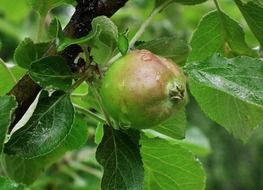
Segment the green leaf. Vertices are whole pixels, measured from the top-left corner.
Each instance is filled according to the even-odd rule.
[[[10,74],[10,69],[8,67],[0,57],[0,82],[1,80],[0,85],[0,96],[3,95],[5,95],[15,84],[15,82],[13,78]]]
[[[93,27],[91,32],[86,36],[76,39],[69,38],[67,37],[63,37],[59,39],[58,50],[60,52],[62,51],[69,46],[74,44],[83,45],[88,45],[92,46],[93,44],[94,39],[96,39],[101,32],[101,28],[98,26],[94,26],[96,27]]]
[[[160,139],[156,138],[152,139],[147,139],[149,138],[143,136],[141,140],[141,152],[145,171],[144,190],[166,190],[170,189],[179,190],[204,190],[205,186],[205,173],[201,164],[192,153],[187,150],[183,148],[178,144],[172,144],[165,140]]]
[[[118,34],[118,29],[116,25],[111,20],[111,19],[105,16],[100,16],[93,19],[92,24],[93,28],[95,28],[95,26],[100,26],[100,27],[102,31],[99,36],[98,38],[103,44],[111,49],[115,48],[117,44]]]
[[[47,51],[49,44],[50,43],[40,43],[34,44],[34,42],[29,38],[25,38],[17,47],[14,53],[14,59],[17,64],[18,65],[23,68],[25,69],[29,69],[31,65],[32,62],[37,60],[37,59],[41,58],[43,54]]]
[[[46,155],[30,159],[25,159],[17,156],[7,155],[4,156],[4,168],[7,173],[9,177],[16,181],[29,185],[33,183],[44,171],[48,167],[62,157],[67,151],[81,148],[85,143],[87,139],[87,127],[84,121],[77,116],[73,125],[72,129],[69,134],[59,147],[54,150],[50,153]]]
[[[24,126],[13,133],[10,139],[7,143],[5,147],[5,152],[9,154],[15,154],[22,157],[27,158],[31,158],[48,154],[60,145],[69,133],[72,128],[72,125],[74,117],[74,111],[73,106],[70,100],[69,95],[59,91],[54,92],[50,97],[47,91],[41,92],[37,106],[33,114],[29,120]]]
[[[29,71],[31,78],[41,86],[48,89],[52,89],[67,90],[71,85],[73,76],[68,66],[63,59],[59,56],[48,56],[50,57],[45,57],[34,62],[33,62]]]
[[[210,56],[216,52],[230,56],[236,55],[241,55],[256,56],[254,52],[248,47],[245,41],[244,34],[243,30],[238,23],[224,13],[223,12],[219,13],[218,11],[212,11],[202,18],[197,29],[194,33],[190,43],[192,50],[188,58],[188,62],[195,61],[203,60]]]
[[[27,0],[28,4],[42,16],[46,15],[48,12],[50,10],[54,8],[62,5],[68,3],[72,3],[76,0]]]
[[[9,179],[2,176],[0,176],[0,189],[3,190],[30,190],[23,185],[19,184],[18,184],[10,180]]]
[[[181,108],[179,112],[163,123],[152,129],[160,133],[175,139],[183,139],[185,136],[186,123],[186,119],[185,108]]]
[[[141,190],[143,186],[143,166],[140,155],[138,143],[139,139],[139,135],[133,136],[132,135],[133,139],[128,135],[120,131],[115,130],[107,126],[104,129],[104,136],[102,141],[97,150],[96,157],[98,161],[104,168],[104,174],[102,179],[101,188],[103,190],[125,190],[129,189],[133,190]]]
[[[187,43],[177,37],[173,36],[175,37],[166,37],[150,41],[141,44],[136,48],[141,49],[146,49],[156,54],[166,58],[171,59],[177,63],[179,65],[183,65],[185,62],[189,53],[190,49],[190,48]]]
[[[55,17],[51,22],[48,29],[48,32],[47,32],[50,39],[61,38],[65,37],[64,36],[64,33],[63,33],[61,24],[58,18]]]
[[[86,124],[85,120],[84,120],[78,115],[76,115],[75,118],[72,129],[71,130],[65,141],[63,142],[62,146],[63,146],[68,150],[72,150],[79,149],[83,146],[84,146],[87,141],[88,137],[88,128]]]
[[[190,90],[205,113],[213,120],[224,127],[236,137],[244,141],[248,139],[254,129],[262,125],[263,123],[263,81],[263,61],[259,59],[255,59],[247,57],[240,57],[229,59],[223,57],[216,54],[205,61],[199,62],[188,66],[187,71],[190,78]]]
[[[262,47],[263,47],[263,34],[262,36],[263,30],[263,8],[263,2],[260,2],[260,5],[259,2],[260,1],[251,1],[246,4],[243,3],[239,0],[235,0],[235,2],[239,8],[244,17],[247,22],[247,23]]]
[[[96,129],[95,134],[95,142],[98,146],[100,144],[103,138],[104,134],[104,130],[103,125],[104,127],[103,123],[101,123],[99,122]]]
[[[0,105],[1,109],[0,116],[0,155],[3,151],[3,145],[6,139],[6,135],[8,131],[8,128],[11,122],[11,116],[17,105],[16,102],[15,97],[11,96],[0,96]]]
[[[104,16],[99,16],[92,20],[92,29],[90,33],[86,36],[77,39],[73,39],[65,37],[61,37],[59,40],[58,51],[62,51],[63,50],[67,47],[71,45],[76,44],[83,46],[84,45],[93,46],[93,49],[97,49],[103,48],[110,52],[109,54],[111,55],[113,50],[115,49],[117,45],[118,31],[117,27],[108,17]],[[93,54],[96,54],[96,51],[94,50]],[[99,56],[102,57],[102,55]]]
[[[117,47],[118,33],[118,29],[111,19],[105,16],[99,16],[94,19],[92,23],[92,28],[94,28],[98,25],[101,29],[101,32],[96,41],[91,53],[94,58],[94,61],[100,64],[102,64],[108,62],[113,55],[114,51]]]
[[[25,38],[18,46],[15,51],[14,55],[14,59],[17,64],[21,67],[27,69],[29,69],[30,68],[31,62],[35,61],[37,58],[38,57],[36,48],[35,47],[34,42],[29,38]]]

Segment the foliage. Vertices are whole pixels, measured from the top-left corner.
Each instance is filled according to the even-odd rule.
[[[1,0],[0,5],[0,119],[1,167],[0,190],[86,189],[143,190],[204,190],[207,183],[207,189],[263,189],[261,179],[252,173],[262,173],[262,168],[258,167],[262,150],[262,139],[260,133],[263,122],[263,62],[262,58],[263,36],[263,5],[261,0],[208,1],[204,0],[193,1],[181,0],[150,1],[131,0],[111,18],[96,12],[96,18],[88,20],[89,32],[79,38],[74,38],[74,33],[65,24],[77,22],[70,20],[70,12],[81,1],[67,0]],[[113,116],[108,113],[100,93],[103,78],[111,65],[134,49],[146,49],[157,55],[173,60],[185,73],[189,89],[187,104],[171,117],[153,129],[132,129],[127,123],[117,122]],[[21,109],[27,102],[22,99],[32,92],[25,92],[27,83],[21,83],[23,75],[28,75],[33,82],[39,85],[40,91],[25,110]],[[247,158],[241,154],[244,146],[254,167],[246,165]],[[69,51],[72,47],[80,50],[75,56]],[[18,88],[21,95],[16,97],[12,89]],[[114,1],[104,2],[103,7],[111,6]],[[209,156],[211,149],[208,139],[210,139],[214,153]],[[23,116],[17,121],[18,113],[23,111]],[[231,182],[234,175],[238,184]],[[85,23],[77,23],[73,26],[81,26]],[[224,159],[230,157],[234,162]],[[92,11],[92,2],[88,6]],[[225,166],[228,172],[221,170]],[[217,165],[210,166],[211,162]],[[225,129],[230,135],[221,129]]]

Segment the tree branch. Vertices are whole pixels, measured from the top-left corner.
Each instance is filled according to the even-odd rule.
[[[67,26],[65,27],[64,32],[67,37],[75,38],[79,38],[85,36],[90,32],[91,28],[91,23],[94,18],[98,16],[104,15],[109,17],[111,16],[122,7],[123,7],[128,0],[76,0],[77,4],[75,12],[72,17]],[[10,127],[10,131],[14,127],[16,123],[20,120],[34,100],[37,95],[41,89],[30,77],[30,76],[26,74],[19,81],[8,94],[15,96],[18,103],[18,107],[15,112],[13,116],[13,121]],[[67,48],[59,55],[63,57],[69,65],[74,62],[75,59],[82,50],[78,45],[72,45]],[[53,43],[51,43],[49,49],[43,56],[58,55],[56,48]]]

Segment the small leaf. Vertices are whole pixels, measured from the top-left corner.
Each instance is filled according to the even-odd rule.
[[[114,51],[117,47],[118,33],[118,29],[111,19],[105,16],[99,16],[94,19],[92,23],[92,28],[94,28],[98,25],[101,29],[101,32],[95,42],[95,44],[93,48],[91,53],[93,57],[95,62],[102,64],[107,63],[109,60],[113,55]]]
[[[18,46],[15,51],[14,56],[15,61],[19,66],[23,68],[28,69],[30,68],[31,62],[35,61],[36,60],[38,56],[37,57],[37,52],[35,46],[33,42],[30,38],[25,38]]]
[[[247,57],[240,57],[229,59],[223,57],[216,54],[205,61],[195,63],[187,67],[187,71],[190,79],[190,90],[205,113],[212,119],[224,127],[236,137],[246,142],[253,130],[263,124],[263,81],[263,61],[259,59],[254,59]]]
[[[34,42],[29,38],[25,38],[18,46],[15,51],[14,54],[14,59],[17,64],[21,67],[25,69],[29,69],[31,65],[31,63],[42,57],[42,56],[46,51],[48,49],[49,43],[40,43],[34,44]]]
[[[128,135],[120,131],[115,130],[107,126],[104,129],[104,136],[102,141],[97,150],[96,157],[98,161],[104,168],[104,174],[102,179],[101,188],[103,190],[126,190],[128,189],[141,190],[143,186],[143,168],[140,154],[139,149],[139,145],[137,144],[139,140],[139,136],[137,133],[137,137],[133,136],[133,139]]]
[[[263,2],[255,1],[257,0],[250,1],[246,4],[243,3],[239,0],[235,0],[235,2],[239,8],[245,19],[250,28],[258,40],[262,48],[263,46],[263,34],[262,36],[263,30],[263,7]]]
[[[204,190],[205,186],[205,173],[201,164],[192,153],[187,150],[183,148],[178,144],[172,144],[165,140],[160,139],[156,138],[152,139],[148,139],[147,137],[143,136],[140,142],[142,146],[141,151],[145,171],[144,190],[166,190],[170,189],[179,190]]]
[[[2,176],[0,176],[0,189],[3,190],[30,190],[23,185],[19,184],[18,184],[10,180],[9,179]]]
[[[49,153],[59,146],[69,133],[72,128],[72,125],[74,117],[74,111],[73,106],[70,100],[69,95],[59,91],[54,92],[50,97],[47,92],[43,91],[40,95],[38,104],[32,116],[27,123],[23,127],[18,130],[14,132],[10,139],[7,143],[5,147],[5,152],[9,154],[15,154],[24,158],[30,158],[45,155]]]
[[[86,36],[77,39],[73,39],[65,37],[60,39],[58,47],[58,51],[62,51],[63,50],[67,47],[71,45],[76,44],[83,46],[84,45],[92,46],[94,48],[92,49],[107,48],[112,54],[112,52],[116,47],[117,43],[118,31],[117,27],[108,17],[104,16],[99,16],[95,18],[94,18],[92,22],[92,29],[90,33]],[[100,57],[102,56],[101,54]]]
[[[218,11],[212,11],[202,18],[197,29],[193,35],[190,43],[192,50],[188,58],[188,62],[195,61],[203,60],[210,56],[216,52],[226,55],[232,56],[237,54],[240,55],[256,56],[255,52],[251,50],[248,46],[245,41],[244,33],[242,29],[239,24],[223,12],[219,13]]]
[[[15,97],[11,96],[1,96],[0,99],[0,106],[1,110],[0,115],[0,154],[2,154],[3,150],[3,145],[6,139],[6,135],[8,131],[8,128],[11,122],[11,116],[17,105],[16,102]]]
[[[29,73],[32,79],[36,82],[41,86],[45,88],[50,89],[67,90],[71,85],[73,76],[68,66],[63,59],[59,56],[48,56],[50,57],[45,57],[36,61],[32,63]]]
[[[103,138],[104,134],[104,127],[103,129],[104,124],[99,122],[96,129],[95,134],[95,142],[98,146],[100,144]]]
[[[180,109],[178,113],[177,113],[166,121],[153,129],[153,130],[170,137],[176,139],[183,139],[185,136],[186,123],[186,119],[185,108],[181,109]]]
[[[93,28],[91,32],[86,36],[76,39],[74,39],[66,37],[59,39],[58,51],[60,52],[62,51],[69,46],[74,44],[83,45],[83,44],[92,46],[93,45],[93,40],[96,39],[101,32],[101,28],[99,26],[95,26],[97,27]]]
[[[126,55],[129,49],[129,43],[128,39],[125,34],[119,34],[118,41],[118,48],[119,50],[123,56]]]
[[[63,33],[61,24],[59,20],[57,20],[59,19],[55,17],[51,22],[48,29],[48,32],[47,32],[50,39],[53,39],[57,38],[59,39],[64,37],[64,33]]]
[[[156,54],[166,58],[171,59],[177,63],[179,65],[183,65],[186,61],[188,55],[190,51],[190,47],[187,44],[187,43],[180,39],[174,36],[175,37],[167,37],[154,40],[150,41],[141,44],[136,48],[141,49],[146,49]]]
[[[111,20],[111,19],[105,16],[100,16],[93,19],[92,23],[92,27],[95,28],[96,26],[100,26],[102,32],[101,32],[99,36],[99,40],[104,44],[111,49],[115,47],[116,47],[117,43],[118,35],[118,29],[116,25]]]

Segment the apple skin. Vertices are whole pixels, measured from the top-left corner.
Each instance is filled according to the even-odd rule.
[[[147,50],[134,50],[124,56],[111,65],[104,77],[100,91],[103,104],[105,107],[108,114],[118,122],[137,129],[151,128],[160,124],[172,116],[185,103],[186,95],[186,80],[184,75],[180,68],[172,61],[156,55]]]

